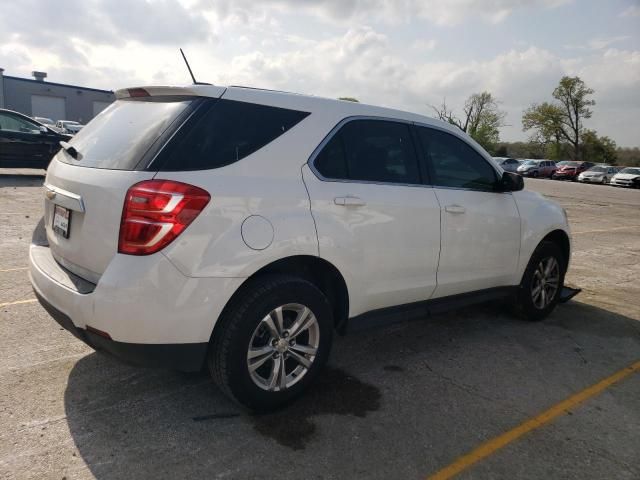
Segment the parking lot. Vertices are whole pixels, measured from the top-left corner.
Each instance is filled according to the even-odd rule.
[[[567,209],[573,233],[573,257],[566,283],[584,289],[572,302],[562,305],[543,323],[526,323],[498,305],[486,305],[337,338],[327,370],[313,390],[291,407],[271,415],[249,416],[227,400],[204,374],[186,374],[129,367],[90,349],[58,326],[33,298],[26,267],[31,233],[41,216],[43,178],[40,171],[4,170],[0,176],[0,478],[190,478],[423,479],[452,465],[441,477],[460,470],[460,478],[640,478],[640,232],[640,191],[527,178],[525,186],[558,201]]]

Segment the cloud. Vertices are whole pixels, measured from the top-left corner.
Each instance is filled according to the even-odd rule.
[[[640,17],[640,5],[631,5],[623,11],[620,14],[621,17]]]
[[[475,20],[479,18],[490,23],[498,23],[503,21],[515,10],[526,8],[554,8],[572,1],[572,0],[393,0],[264,0],[259,3],[252,0],[203,0],[201,5],[206,8],[212,8],[223,18],[250,18],[249,12],[264,11],[270,10],[277,12],[300,10],[316,15],[331,21],[373,23],[379,22],[392,23],[406,23],[417,17],[439,25],[455,25],[467,20]]]

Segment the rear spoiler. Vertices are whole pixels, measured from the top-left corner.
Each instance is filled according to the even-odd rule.
[[[143,97],[162,96],[193,96],[219,98],[225,93],[226,87],[215,86],[211,85],[191,85],[187,86],[148,86],[120,89],[115,92],[116,99],[137,98]]]

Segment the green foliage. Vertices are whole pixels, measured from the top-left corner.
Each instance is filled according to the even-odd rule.
[[[627,148],[619,147],[616,151],[618,165],[627,166],[633,166],[640,167],[640,148],[636,147],[632,148]]]
[[[582,135],[582,143],[581,147],[582,151],[582,157],[585,161],[589,161],[597,163],[602,163],[615,164],[617,159],[616,143],[608,137],[599,137],[596,131],[590,130],[585,130]]]
[[[553,92],[554,103],[545,102],[541,104],[533,104],[523,114],[522,122],[524,131],[533,130],[531,141],[544,145],[545,150],[552,144],[549,151],[552,155],[561,156],[566,149],[562,144],[568,143],[571,148],[570,154],[574,160],[579,160],[584,152],[580,147],[584,131],[583,120],[592,117],[591,106],[595,105],[595,101],[589,97],[595,92],[590,88],[578,77],[563,76]]]
[[[339,97],[338,100],[347,101],[351,102],[360,103],[358,102],[360,101],[353,97]]]

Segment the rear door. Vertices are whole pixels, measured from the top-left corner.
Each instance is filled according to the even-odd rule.
[[[148,167],[150,161],[168,138],[190,113],[198,99],[181,97],[148,97],[137,99],[121,99],[112,104],[68,142],[76,151],[61,150],[50,165],[45,182],[45,219],[48,240],[54,257],[65,267],[82,277],[93,282],[97,281],[117,251],[119,230],[123,204],[126,192],[133,184],[154,177],[155,170]],[[54,213],[57,205],[59,214],[69,216],[68,230],[65,235],[60,228],[54,229]]]
[[[311,199],[311,207],[317,230],[320,256],[334,264],[345,274],[350,291],[350,314],[354,316],[370,310],[428,299],[435,289],[438,257],[440,248],[440,208],[432,187],[424,185],[409,124],[384,120],[359,119],[349,121],[336,131],[312,159],[309,166],[303,167],[303,177]]]
[[[441,297],[512,284],[518,263],[520,247],[520,218],[512,193],[499,193],[493,190],[498,179],[497,171],[480,153],[456,135],[437,129],[424,126],[416,126],[424,152],[422,159],[426,164],[441,208],[441,249],[437,277],[437,287],[433,297]]]

